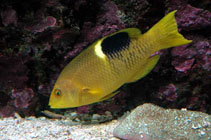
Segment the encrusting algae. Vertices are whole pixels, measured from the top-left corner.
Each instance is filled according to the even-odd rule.
[[[49,104],[51,108],[68,108],[81,106],[105,100],[115,95],[117,92],[116,90],[124,84],[137,81],[149,73],[154,68],[160,57],[159,55],[152,56],[153,53],[160,50],[172,47],[180,46],[186,44],[193,42],[186,39],[178,32],[175,17],[176,10],[171,12],[163,18],[148,31],[142,35],[140,30],[136,28],[129,28],[121,30],[100,39],[95,42],[73,59],[62,71],[57,80],[50,96]]]

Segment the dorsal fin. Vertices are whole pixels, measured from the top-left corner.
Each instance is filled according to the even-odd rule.
[[[127,29],[123,29],[117,32],[116,33],[123,32],[127,32],[128,33],[130,38],[136,38],[140,36],[141,35],[141,31],[137,28],[125,28]],[[115,34],[115,33],[114,33],[114,34]]]
[[[141,34],[140,30],[136,28],[126,28],[128,29],[124,29],[112,34],[107,36],[108,37],[103,38],[102,43],[101,41],[102,52],[106,55],[108,56],[118,52],[120,51],[128,48],[130,44],[131,39],[136,38]]]

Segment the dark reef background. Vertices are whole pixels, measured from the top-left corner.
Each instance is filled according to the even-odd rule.
[[[176,18],[179,30],[186,38],[193,40],[191,44],[171,49],[160,51],[161,57],[160,61],[152,72],[144,78],[135,83],[132,83],[122,87],[120,93],[111,99],[103,102],[77,108],[76,110],[78,114],[92,114],[94,113],[103,114],[107,111],[111,112],[113,116],[117,116],[122,115],[125,111],[130,110],[141,104],[148,102],[167,108],[185,108],[202,112],[211,113],[211,14],[211,4],[210,0],[202,0],[199,2],[195,0],[96,0],[15,0],[1,0],[0,7],[0,117],[4,117],[13,116],[16,111],[22,116],[40,115],[40,111],[48,109],[48,99],[52,88],[60,72],[64,67],[70,61],[85,48],[95,40],[114,32],[127,27],[137,27],[144,33],[150,28],[166,14],[171,11],[177,9]]]

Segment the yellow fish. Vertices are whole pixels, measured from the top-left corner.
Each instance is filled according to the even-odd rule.
[[[121,30],[96,41],[71,61],[62,71],[57,80],[50,96],[49,104],[51,108],[68,108],[77,107],[105,100],[115,95],[118,92],[114,92],[124,84],[136,81],[148,74],[153,68],[159,60],[160,55],[150,56],[154,53],[159,50],[183,45],[192,42],[191,40],[186,40],[177,30],[177,26],[175,18],[176,10],[171,12],[163,18],[148,31],[142,35],[140,30],[136,28],[129,28]]]

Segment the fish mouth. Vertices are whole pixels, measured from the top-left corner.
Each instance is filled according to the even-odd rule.
[[[50,108],[53,109],[62,109],[69,108],[71,107],[66,107],[62,105],[55,105],[49,104]]]
[[[55,108],[56,110],[56,106],[54,106],[50,101],[48,105],[49,107],[50,105],[50,108],[54,109]]]
[[[48,104],[50,107],[50,108],[54,109],[58,109],[62,108],[60,104],[56,103],[56,104],[50,100]]]
[[[55,103],[57,104],[50,102],[49,102],[48,106],[49,105],[51,109],[61,109],[74,108],[79,106],[72,106],[66,105],[62,103]]]

